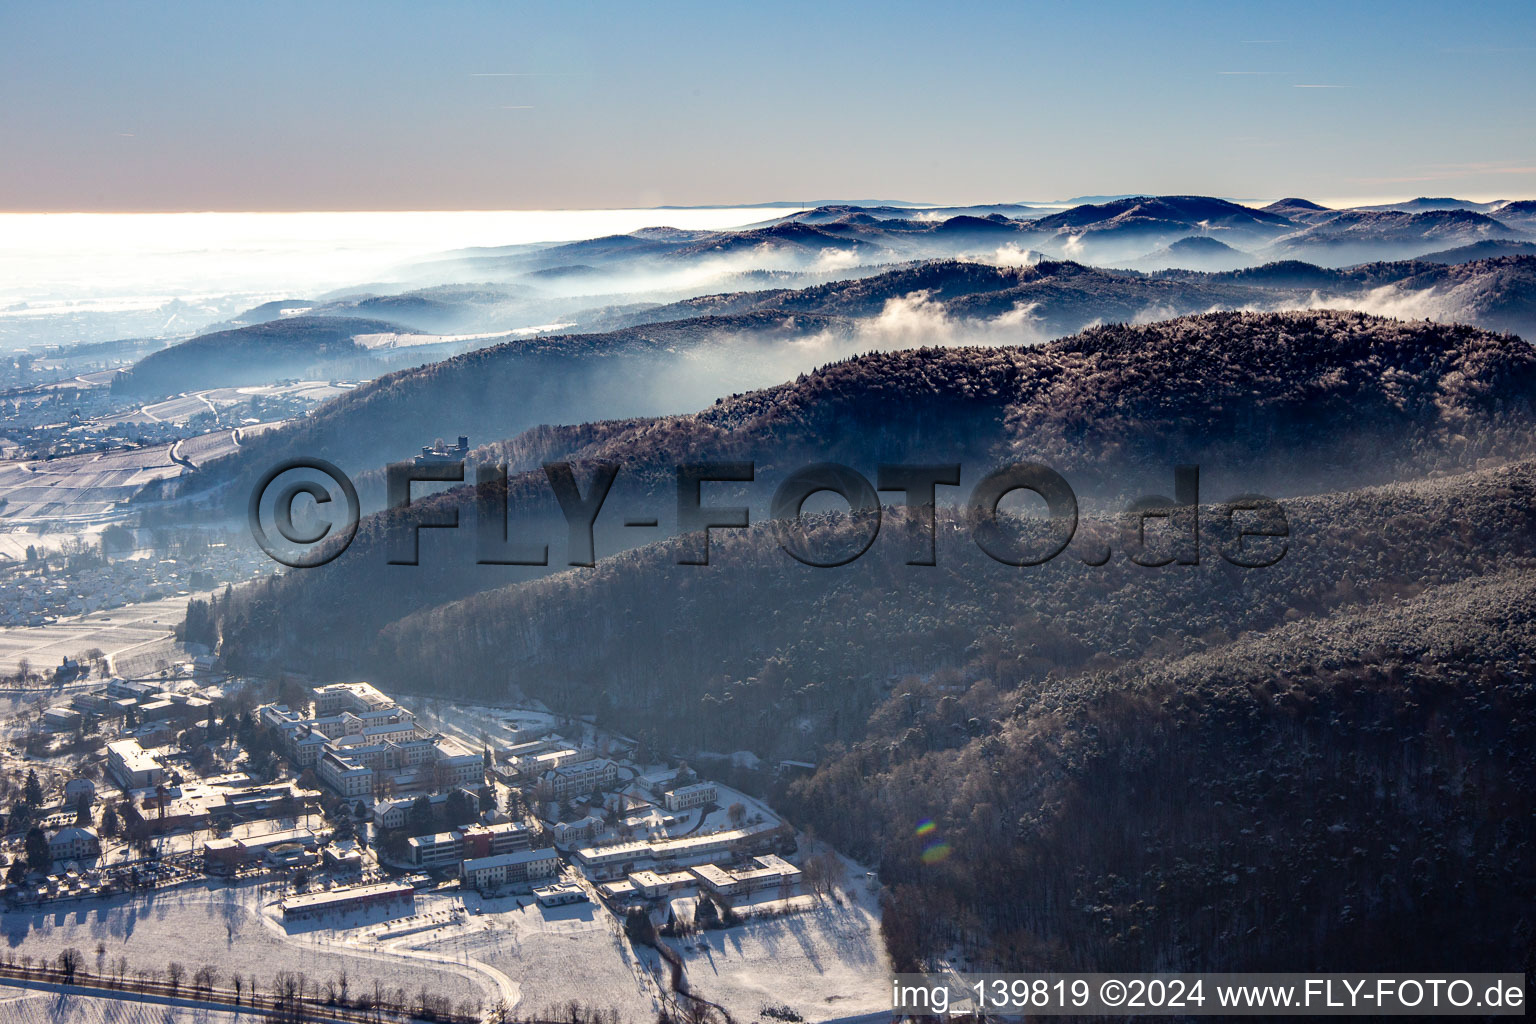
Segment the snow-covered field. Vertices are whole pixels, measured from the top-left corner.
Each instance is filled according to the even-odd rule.
[[[130,973],[146,967],[162,970],[172,959],[183,963],[189,972],[206,963],[226,978],[233,972],[255,976],[264,988],[278,972],[302,972],[313,982],[322,982],[346,972],[352,991],[371,989],[375,981],[390,991],[403,987],[413,995],[423,987],[459,1000],[476,993],[489,1002],[499,994],[486,976],[469,966],[440,964],[377,950],[361,950],[331,941],[329,932],[289,933],[258,911],[258,887],[251,885],[225,887],[213,884],[168,890],[153,895],[88,901],[63,907],[4,913],[0,934],[12,954],[51,959],[68,946],[77,947],[85,954],[87,969],[96,970],[97,944],[105,946],[105,963],[110,966],[121,956],[127,957]]]
[[[285,928],[272,909],[281,892],[249,883],[231,886],[210,882],[156,893],[4,914],[0,935],[13,955],[52,959],[70,945],[84,952],[88,969],[112,968],[119,956],[127,957],[130,973],[179,960],[189,972],[206,963],[226,978],[235,970],[266,987],[279,972],[300,972],[317,985],[346,972],[351,990],[428,991],[451,996],[455,1002],[504,1000],[522,1016],[564,1017],[571,1002],[617,1012],[620,1020],[645,1024],[663,1007],[667,974],[656,952],[630,945],[616,916],[595,902],[543,909],[527,896],[484,899],[473,893],[418,893],[416,917],[387,924],[377,910]],[[787,1005],[813,1023],[887,1012],[889,965],[880,942],[877,905],[861,881],[853,881],[837,900],[793,899],[802,909],[782,917],[757,917],[735,927],[669,941],[683,956],[694,992],[727,1008],[737,1020],[751,1020],[768,1006]],[[84,1006],[77,1016],[51,1016],[47,999],[0,1004],[0,1021],[100,1020],[104,1024],[138,1024],[133,1012],[154,1012],[155,1020],[181,1022],[162,1007],[155,1011]],[[863,871],[850,863],[850,879],[861,879]]]
[[[705,931],[683,940],[668,940],[684,957],[688,979],[694,992],[727,1008],[736,1019],[748,1019],[765,1007],[787,1005],[811,1022],[890,1012],[889,965],[879,934],[878,916],[868,895],[853,891],[843,893],[841,904],[826,899],[811,910],[776,918],[751,920],[735,928]]]
[[[51,460],[7,461],[0,465],[0,495],[6,498],[3,526],[46,525],[58,529],[63,522],[78,526],[123,517],[116,504],[128,499],[150,481],[179,475],[183,469],[171,459],[169,443],[140,449],[76,455]]]
[[[235,1024],[239,1021],[252,1021],[260,1018],[199,1008],[172,1007],[160,1004],[36,991],[0,986],[0,1020],[8,1024]]]
[[[133,675],[136,666],[142,669],[157,668],[159,661],[176,662],[187,658],[173,638],[174,627],[185,615],[189,594],[102,610],[45,626],[0,628],[0,672],[12,673],[22,658],[29,660],[35,670],[57,666],[63,657],[78,657],[91,648],[99,648],[112,658],[118,672]],[[155,656],[147,665],[141,664],[151,653]],[[207,597],[200,592],[194,596]]]
[[[517,1013],[523,1016],[563,1016],[557,1012],[573,1001],[619,1012],[622,1019],[640,1024],[653,1020],[662,1004],[658,994],[666,976],[658,974],[660,959],[651,949],[633,949],[622,933],[620,923],[605,909],[592,903],[545,909],[533,904],[521,908],[517,897],[486,900],[467,894],[465,904],[484,913],[467,915],[463,928],[447,939],[425,934],[406,940],[413,948],[457,959],[472,958],[506,975],[518,988]]]

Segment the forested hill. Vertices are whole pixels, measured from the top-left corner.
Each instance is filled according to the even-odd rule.
[[[792,291],[775,290],[718,295],[618,317],[645,322],[603,333],[522,338],[380,378],[326,405],[311,416],[248,441],[241,450],[193,475],[185,485],[194,488],[253,481],[268,466],[296,454],[324,457],[357,476],[410,455],[434,438],[469,434],[477,441],[509,438],[539,424],[673,413],[702,406],[722,394],[769,386],[858,351],[939,344],[1027,344],[1103,321],[1135,322],[1216,308],[1278,308],[1355,302],[1486,327],[1531,332],[1536,325],[1536,257],[1507,257],[1453,266],[1423,263],[1373,264],[1337,272],[1294,262],[1219,274],[1171,271],[1148,275],[1053,262],[1012,269],[951,261],[904,266],[872,277]]]
[[[1131,322],[1216,309],[1277,309],[1343,305],[1380,308],[1396,304],[1434,318],[1536,335],[1536,256],[1492,254],[1446,266],[1451,260],[1377,262],[1337,270],[1291,260],[1231,271],[1164,270],[1150,273],[1085,266],[1074,262],[1046,260],[1024,267],[997,267],[960,261],[935,261],[896,268],[872,276],[793,290],[777,289],[708,295],[613,316],[609,326],[770,309],[862,318],[878,316],[892,300],[919,294],[929,301],[942,303],[951,317],[961,320],[994,317],[1018,309],[1029,309],[1029,325],[1038,336],[1051,337],[1074,333],[1093,322]]]
[[[1180,658],[1136,660],[1117,669],[1006,688],[983,661],[946,679],[957,691],[905,681],[875,714],[872,735],[795,787],[791,805],[835,843],[877,859],[888,893],[882,925],[895,963],[906,966],[958,947],[986,964],[1009,970],[1476,970],[1481,965],[1529,974],[1536,965],[1536,624],[1536,572],[1518,558],[1510,569],[1490,565],[1488,577],[1425,587],[1415,598],[1389,596],[1252,633]]]
[[[287,378],[319,377],[327,380],[338,365],[353,363],[367,355],[367,350],[352,339],[364,334],[414,334],[420,332],[381,320],[352,317],[296,316],[195,337],[149,355],[114,378],[113,392],[148,397],[167,395],[195,389],[259,384]]]
[[[962,463],[962,487],[940,490],[941,501],[958,501],[983,473],[1011,461],[1044,461],[1066,476],[1087,507],[1117,508],[1138,495],[1168,492],[1175,463],[1199,464],[1208,501],[1249,490],[1280,497],[1473,468],[1480,460],[1530,452],[1536,355],[1524,340],[1469,328],[1393,321],[1350,313],[1207,314],[1139,327],[1104,327],[1045,346],[911,350],[845,360],[776,388],[726,398],[697,414],[542,433],[511,450],[574,461],[584,481],[599,460],[621,466],[597,527],[599,555],[652,541],[675,526],[677,464],[751,459],[758,475],[750,488],[720,487],[716,501],[751,504],[755,520],[763,517],[774,488],[794,469],[822,460],[850,465],[873,480],[878,462]],[[366,518],[348,552],[327,566],[292,575],[241,596],[242,610],[225,629],[225,657],[248,666],[282,664],[301,653],[336,671],[371,666],[379,630],[405,615],[526,577],[533,572],[476,564],[473,530],[428,531],[420,567],[384,565],[410,531],[410,517],[386,514]],[[509,481],[512,520],[526,536],[548,539],[556,568],[566,562],[565,529],[544,473],[534,469]],[[618,524],[637,515],[656,515],[660,531],[635,531]],[[457,491],[426,502],[462,504]]]
[[[695,408],[715,399],[721,379],[747,389],[778,382],[794,372],[783,348],[786,342],[816,337],[833,346],[851,327],[835,317],[765,311],[733,316],[713,316],[597,334],[551,335],[517,339],[377,378],[297,421],[248,440],[239,451],[206,467],[189,481],[192,487],[209,488],[235,481],[247,486],[271,465],[296,455],[326,458],[354,476],[409,457],[436,438],[468,434],[478,442],[505,439],[536,426],[624,416],[653,415],[679,407]]]

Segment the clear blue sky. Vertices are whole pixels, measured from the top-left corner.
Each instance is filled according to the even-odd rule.
[[[70,4],[0,0],[0,210],[241,210],[563,208],[875,197],[944,202],[1049,199],[1089,193],[1182,192],[1248,197],[1536,197],[1536,4],[1112,4],[767,3],[682,5],[375,3]]]

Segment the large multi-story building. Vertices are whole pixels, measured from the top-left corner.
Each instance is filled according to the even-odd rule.
[[[525,776],[538,779],[546,772],[563,765],[592,760],[596,756],[594,751],[561,744],[548,745],[541,743],[530,745],[545,748],[518,755],[515,762],[518,770]]]
[[[397,707],[394,701],[367,682],[332,684],[315,689],[315,716],[322,717],[336,714],[344,710],[359,713]]]
[[[291,781],[246,785],[185,781],[130,791],[127,798],[119,804],[119,811],[129,825],[143,824],[157,831],[207,827],[218,821],[249,821],[272,817],[290,817],[300,814],[317,803],[321,794],[316,790],[306,790]]]
[[[503,822],[490,825],[465,825],[458,830],[463,836],[463,857],[467,859],[513,852],[530,847],[531,837],[526,827],[517,822]]]
[[[462,863],[463,837],[457,830],[413,837],[407,840],[408,859],[411,865],[429,870]]]
[[[601,759],[562,764],[548,772],[541,778],[541,785],[547,789],[548,799],[560,801],[602,790],[611,786],[617,780],[617,765],[609,759]]]
[[[345,798],[364,798],[372,795],[374,788],[374,770],[368,766],[327,751],[318,761],[318,774],[321,781]]]
[[[526,827],[518,823],[507,822],[488,826],[470,825],[436,834],[413,837],[407,841],[408,859],[411,866],[432,869],[459,864],[466,859],[490,857],[529,848],[531,838]]]
[[[559,869],[558,855],[553,848],[525,850],[487,857],[465,860],[461,867],[461,877],[465,883],[479,890],[491,889],[510,885],[537,884],[556,877]]]
[[[313,768],[322,782],[347,799],[371,797],[385,779],[395,788],[424,791],[483,783],[483,758],[450,739],[424,731],[416,722],[413,714],[366,682],[333,684],[316,689],[312,717],[285,705],[269,704],[258,709],[262,723],[282,734],[291,759],[302,768]]]
[[[437,742],[437,755],[433,764],[437,785],[441,787],[459,786],[483,783],[485,771],[483,755],[473,753],[451,739],[442,739]]]
[[[155,786],[164,781],[167,775],[160,762],[143,749],[137,740],[127,739],[108,744],[108,771],[124,789],[137,789]]]

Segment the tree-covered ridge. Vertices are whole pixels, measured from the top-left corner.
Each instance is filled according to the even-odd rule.
[[[418,332],[383,320],[354,317],[296,316],[198,336],[151,354],[114,378],[113,390],[117,393],[151,396],[173,394],[190,389],[265,383],[285,377],[301,377],[308,370],[323,373],[336,366],[366,356],[366,349],[352,340],[360,334],[413,334]]]
[[[1082,541],[1047,566],[1023,571],[991,562],[974,547],[963,524],[941,515],[936,568],[907,566],[914,542],[894,518],[874,550],[838,571],[806,568],[787,557],[770,527],[714,535],[709,568],[677,565],[680,540],[643,548],[601,561],[598,566],[492,590],[414,614],[388,627],[374,646],[380,672],[410,686],[432,684],[479,695],[511,686],[558,706],[606,708],[634,728],[653,727],[684,747],[710,747],[716,735],[748,735],[763,755],[807,757],[822,744],[858,738],[873,700],[901,675],[969,666],[1004,686],[1042,680],[1053,673],[1135,660],[1149,652],[1180,652],[1345,606],[1386,601],[1528,562],[1536,522],[1533,466],[1524,463],[1508,469],[1284,502],[1291,533],[1286,557],[1266,569],[1236,570],[1217,557],[1224,527],[1216,509],[1206,508],[1201,565],[1150,569],[1128,563],[1119,521],[1096,517],[1084,523]],[[1107,540],[1120,555],[1101,568],[1083,564],[1080,557],[1092,539]],[[851,529],[834,521],[822,527],[832,533]]]
[[[1042,461],[1064,474],[1091,508],[1117,508],[1141,494],[1168,492],[1175,463],[1200,464],[1206,502],[1251,490],[1280,497],[1475,467],[1480,460],[1530,452],[1536,357],[1525,341],[1468,328],[1389,321],[1347,313],[1213,314],[1148,326],[1103,329],[1047,346],[908,350],[840,361],[785,385],[722,399],[698,414],[550,430],[508,444],[508,454],[574,461],[583,475],[598,461],[621,465],[606,507],[619,510],[598,520],[598,552],[606,553],[653,539],[615,525],[624,515],[655,511],[664,530],[673,524],[677,464],[751,459],[761,483],[753,518],[766,516],[766,497],[786,474],[814,461],[843,462],[873,478],[878,462],[961,462],[970,471],[960,492],[941,491],[942,501],[959,501],[981,473],[1011,461]],[[305,636],[322,633],[339,663],[370,656],[377,631],[404,615],[548,571],[477,565],[469,527],[429,539],[432,555],[405,574],[383,567],[389,553],[409,537],[413,513],[367,516],[347,554],[327,566],[282,580],[248,614],[271,625],[290,607],[314,610],[294,617],[292,639],[226,629],[231,656],[261,659],[305,649]],[[550,541],[554,568],[563,565],[565,528],[545,474],[525,461],[508,483],[513,520],[531,536]],[[452,491],[424,502],[461,505],[466,495]]]
[[[781,344],[810,335],[838,338],[851,328],[838,318],[772,311],[641,326],[602,334],[546,335],[513,340],[426,365],[384,374],[295,422],[250,439],[240,451],[205,468],[188,486],[207,488],[237,480],[248,487],[264,469],[296,453],[326,458],[356,475],[408,457],[436,438],[470,434],[476,442],[506,439],[545,423],[568,423],[657,413],[679,400],[701,405],[715,398],[714,379],[721,375],[761,384],[783,380]]]
[[[1251,970],[1532,969],[1536,868],[1536,691],[1535,575],[1528,569],[1431,588],[1417,598],[1308,618],[1183,658],[1142,660],[1115,670],[1025,686],[998,697],[981,681],[954,697],[920,685],[899,693],[873,718],[879,731],[793,789],[800,810],[834,841],[878,859],[889,892],[883,926],[896,962],[913,964],[956,945],[981,963],[1010,969]],[[936,751],[924,739],[980,713],[982,733]],[[913,824],[932,819],[950,855],[937,861]]]
[[[652,415],[705,404],[724,392],[762,388],[853,352],[932,345],[1032,343],[1104,320],[1138,323],[1211,309],[1336,304],[1338,294],[1390,294],[1383,305],[1429,295],[1456,320],[1521,331],[1536,325],[1536,257],[1515,257],[1450,267],[1425,263],[1377,264],[1338,272],[1292,263],[1216,275],[1177,271],[1149,275],[1050,262],[1015,269],[944,260],[901,267],[874,276],[792,291],[740,292],[629,315],[640,323],[599,334],[546,335],[509,341],[380,377],[327,404],[311,416],[262,435],[185,482],[187,487],[213,487],[235,479],[249,485],[266,466],[295,452],[319,455],[358,475],[409,455],[436,437],[508,438],[538,424]]]
[[[758,459],[763,480],[812,461],[842,461],[873,475],[873,461],[972,461],[984,468],[1013,457],[1045,461],[1063,471],[1082,492],[1120,501],[1166,487],[1172,459],[1204,463],[1207,499],[1225,497],[1223,474],[1240,488],[1279,495],[1475,465],[1478,459],[1528,449],[1531,352],[1524,342],[1465,329],[1380,321],[1349,314],[1215,315],[1160,326],[1098,330],[1080,341],[1029,349],[951,349],[878,354],[834,364],[789,385],[725,399],[700,414],[554,432],[547,443],[527,444],[525,454],[623,465],[610,502],[619,509],[666,505],[680,461]],[[284,607],[314,607],[315,615],[294,615],[291,639],[227,630],[229,656],[258,659],[304,649],[310,633],[340,641],[332,652],[338,661],[368,656],[376,632],[396,618],[540,571],[474,566],[470,531],[458,531],[460,560],[441,549],[397,586],[386,583],[385,553],[409,526],[405,516],[367,518],[347,556],[324,568],[286,579],[251,615],[272,625],[286,617]],[[532,470],[510,480],[515,512],[556,530],[554,566],[561,565],[559,518],[542,471]],[[646,539],[599,531],[599,551]],[[1211,396],[1223,396],[1242,416],[1229,415]]]

